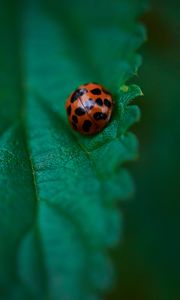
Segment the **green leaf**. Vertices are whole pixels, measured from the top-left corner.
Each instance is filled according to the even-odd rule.
[[[14,2],[2,0],[0,4],[1,43],[0,54],[0,134],[0,241],[0,298],[9,300],[42,299],[94,300],[99,298],[102,292],[110,286],[114,277],[112,263],[107,251],[118,243],[122,232],[122,215],[118,209],[119,201],[128,198],[133,192],[133,184],[129,175],[124,166],[124,162],[137,158],[137,141],[134,135],[127,131],[132,124],[139,119],[139,109],[134,105],[128,105],[131,100],[143,93],[136,85],[125,86],[125,81],[131,77],[138,69],[141,59],[135,52],[142,42],[145,36],[143,27],[134,21],[145,8],[145,3],[136,0],[107,2],[94,1],[36,1]],[[104,131],[93,137],[84,137],[72,131],[68,124],[64,107],[65,101],[71,91],[78,85],[90,81],[98,81],[113,92],[115,103],[115,109],[111,122]]]

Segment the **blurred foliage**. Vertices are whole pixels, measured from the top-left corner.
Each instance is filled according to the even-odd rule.
[[[141,151],[139,161],[132,170],[136,181],[136,199],[124,208],[126,226],[124,241],[121,245],[118,268],[119,276],[116,291],[109,299],[138,300],[180,300],[180,181],[180,86],[179,82],[180,76],[180,16],[180,1],[159,0],[152,3],[151,11],[142,19],[148,30],[148,42],[143,48],[143,66],[140,70],[138,81],[142,82],[142,86],[145,97],[139,102],[142,112],[141,123],[134,128],[140,140]]]
[[[129,105],[130,101],[142,93],[137,85],[124,86],[126,80],[136,73],[141,62],[140,56],[136,54],[136,50],[143,43],[145,36],[144,29],[136,20],[145,8],[145,1],[132,0],[112,1],[97,1],[19,1],[1,0],[0,5],[0,26],[1,36],[0,59],[0,119],[0,185],[0,300],[48,299],[53,300],[97,300],[106,289],[111,285],[113,278],[112,264],[109,258],[109,249],[117,245],[122,233],[122,216],[118,206],[120,201],[129,197],[133,192],[133,184],[127,170],[123,167],[124,163],[137,157],[137,141],[135,136],[127,131],[131,125],[139,119],[139,108],[134,105]],[[95,137],[83,137],[72,131],[68,124],[64,107],[65,101],[71,91],[78,85],[89,81],[96,81],[104,85],[112,92],[116,101],[116,107],[110,125]]]

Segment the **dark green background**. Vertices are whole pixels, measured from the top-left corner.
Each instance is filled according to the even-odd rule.
[[[150,12],[145,15],[142,21],[146,24],[148,35],[148,40],[146,44],[141,50],[143,57],[143,64],[139,72],[138,81],[144,93],[144,98],[138,101],[142,114],[141,122],[134,128],[140,141],[140,157],[138,162],[134,164],[132,172],[136,183],[136,197],[132,203],[128,203],[124,209],[125,219],[125,237],[120,249],[119,266],[119,278],[115,294],[109,299],[138,300],[180,300],[180,294],[180,172],[180,75],[180,6],[178,1],[161,0],[152,2]]]

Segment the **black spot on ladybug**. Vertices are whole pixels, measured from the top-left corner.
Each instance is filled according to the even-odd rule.
[[[85,120],[82,126],[82,127],[85,132],[89,132],[91,125],[92,127],[92,122],[89,120]]]
[[[107,114],[100,112],[96,112],[96,114],[95,112],[93,116],[94,118],[94,119],[98,121],[99,120],[105,120],[107,118]]]
[[[81,107],[79,107],[75,109],[75,114],[79,116],[81,116],[85,114],[87,112]]]
[[[111,103],[108,99],[105,98],[104,101],[105,107],[106,105],[109,109],[110,108],[112,104]]]
[[[91,92],[93,95],[101,95],[101,90],[98,88],[94,88],[96,89],[92,89]]]
[[[67,113],[70,117],[71,111],[71,106],[70,104],[67,108]]]
[[[76,124],[72,122],[73,123],[71,123],[73,128],[76,130],[77,130],[77,125]]]
[[[82,89],[78,89],[72,94],[71,99],[71,103],[75,102],[77,99],[86,93],[87,93],[87,89],[83,88]]]
[[[84,104],[84,107],[87,108],[85,109],[89,111],[90,110],[94,107],[94,103],[93,99],[89,98]]]
[[[78,119],[76,115],[74,115],[73,114],[72,119],[74,123],[78,123]]]
[[[77,92],[75,91],[71,97],[71,103],[75,102],[78,98],[79,97]]]
[[[95,102],[100,106],[104,105],[103,104],[103,102],[101,98],[97,98]]]

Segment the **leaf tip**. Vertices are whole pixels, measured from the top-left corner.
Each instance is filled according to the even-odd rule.
[[[144,96],[144,94],[140,88],[139,87],[140,92],[139,96]]]

